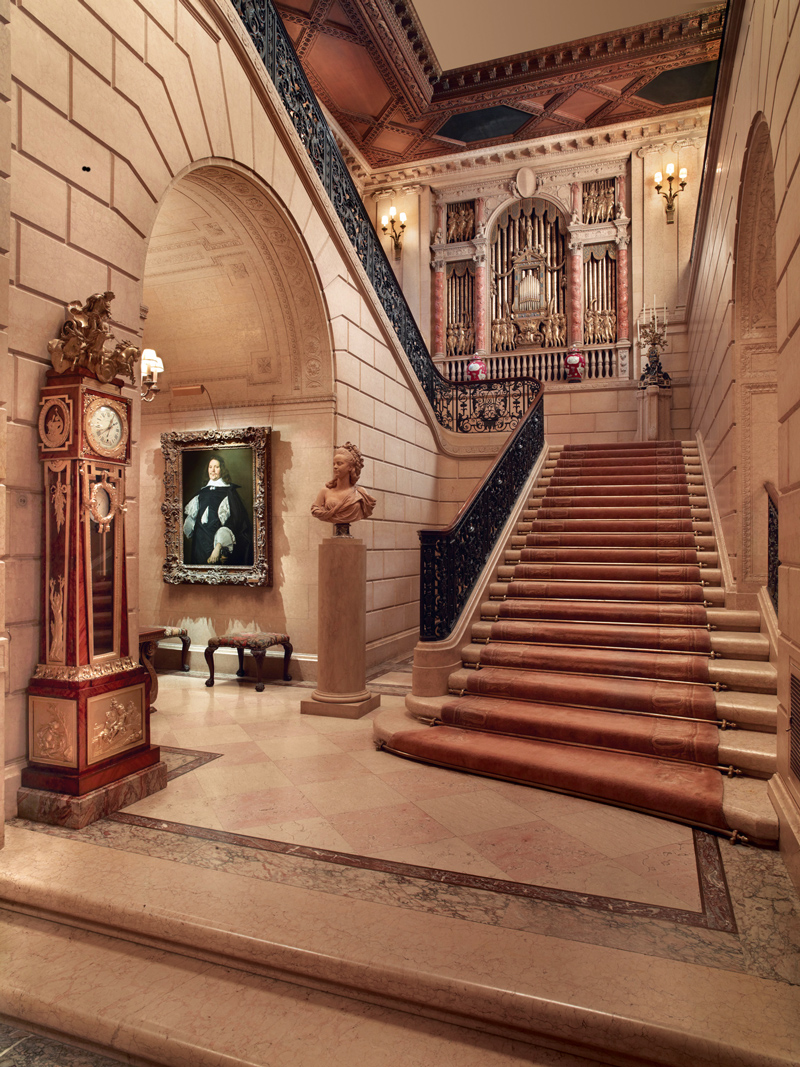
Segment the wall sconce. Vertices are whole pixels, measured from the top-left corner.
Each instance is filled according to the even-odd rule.
[[[142,353],[140,365],[141,369],[141,399],[146,402],[152,402],[156,394],[160,391],[157,385],[157,376],[164,371],[163,362],[154,349],[145,349]]]
[[[669,191],[665,193],[661,191],[662,187],[662,174],[659,170],[654,176],[656,192],[665,198],[666,202],[666,208],[667,224],[674,224],[674,204],[677,197],[683,190],[687,183],[687,172],[686,168],[680,168],[679,175],[680,185],[679,189],[673,191],[672,184],[674,179],[675,163],[668,163],[666,167],[667,180],[669,184]]]
[[[402,246],[402,234],[406,226],[407,217],[405,212],[399,212],[400,229],[396,228],[395,218],[397,211],[395,206],[391,206],[389,210],[389,215],[383,215],[381,220],[383,233],[386,234],[391,226],[391,231],[389,235],[393,243],[394,249],[394,259],[400,259]]]

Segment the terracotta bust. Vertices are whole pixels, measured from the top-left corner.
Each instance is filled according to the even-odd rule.
[[[371,516],[376,502],[374,498],[355,484],[363,468],[363,459],[357,447],[348,442],[336,448],[333,462],[334,476],[320,491],[311,509],[312,514],[321,521],[336,524],[336,535],[347,535],[347,529],[340,532],[339,527]]]

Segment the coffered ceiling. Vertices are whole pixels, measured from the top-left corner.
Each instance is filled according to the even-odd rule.
[[[681,12],[688,0],[563,0],[548,5],[546,14],[538,0],[417,0],[416,7],[408,0],[276,0],[276,5],[318,97],[371,168],[398,166],[443,155],[524,141],[541,136],[573,133],[612,123],[644,121],[711,101],[726,4]],[[636,14],[652,20],[629,26]],[[517,48],[497,59],[498,52]]]

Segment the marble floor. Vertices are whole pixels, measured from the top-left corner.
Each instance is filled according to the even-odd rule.
[[[34,1034],[27,1030],[0,1022],[0,1067],[117,1067],[123,1061],[81,1049],[50,1038]]]
[[[168,789],[125,809],[131,814],[331,851],[494,879],[560,889],[697,912],[701,905],[693,832],[688,827],[562,795],[414,763],[374,749],[371,720],[387,708],[401,708],[410,684],[410,662],[379,670],[369,683],[382,697],[381,708],[358,720],[299,715],[299,702],[308,695],[302,687],[273,685],[256,695],[252,683],[224,680],[208,690],[198,678],[164,676],[151,724],[153,742],[174,750],[214,752],[219,757],[171,781]],[[180,752],[166,753],[174,763]]]
[[[371,719],[385,709],[400,709],[411,681],[409,663],[383,665],[368,682],[382,697],[381,709],[358,721],[300,715],[304,685],[272,683],[257,695],[251,682],[222,677],[208,690],[201,675],[163,674],[151,731],[170,769],[167,789],[79,832],[13,820],[5,855],[20,900],[49,899],[50,867],[62,864],[80,881],[89,856],[125,915],[152,895],[156,871],[164,881],[164,911],[173,882],[185,886],[174,921],[181,923],[189,894],[194,920],[210,930],[236,923],[225,937],[264,937],[262,900],[282,903],[273,921],[293,953],[314,951],[313,972],[329,983],[326,960],[348,959],[348,966],[364,968],[397,997],[400,970],[413,974],[412,991],[431,973],[430,1004],[441,997],[448,1013],[463,999],[462,976],[482,992],[474,1010],[519,1011],[511,1036],[528,1027],[532,1000],[559,1016],[551,1029],[573,1034],[570,1012],[587,1010],[582,1027],[621,1028],[607,1047],[639,1048],[649,1026],[661,1044],[648,1063],[786,1065],[800,1063],[800,902],[778,853],[737,846],[701,831],[588,801],[407,762],[373,748]],[[102,894],[86,904],[86,916],[105,911]],[[50,1067],[51,1060],[27,1058],[16,1067]],[[742,997],[762,1006],[744,1014],[736,1007]],[[509,1063],[535,1060],[504,1048]],[[378,957],[365,930],[380,931]],[[72,890],[71,909],[81,913],[82,894]],[[16,1062],[0,1046],[0,1065]],[[83,896],[98,894],[89,877]]]

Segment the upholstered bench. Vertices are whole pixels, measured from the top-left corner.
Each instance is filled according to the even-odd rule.
[[[218,647],[231,647],[237,650],[239,662],[238,677],[244,677],[244,651],[249,649],[256,663],[256,692],[263,691],[262,671],[266,650],[274,645],[281,644],[284,649],[283,679],[290,682],[289,665],[293,649],[288,635],[279,633],[254,631],[256,632],[235,632],[219,637],[210,638],[205,653],[205,658],[209,668],[210,675],[204,684],[208,687],[214,686],[214,654]]]
[[[189,671],[188,657],[190,644],[190,639],[187,629],[180,627],[165,626],[139,629],[139,642],[140,662],[147,670],[151,680],[150,703],[150,712],[157,711],[154,705],[158,692],[158,680],[154,665],[154,656],[159,641],[168,638],[179,637],[182,643],[181,666],[182,671]]]

